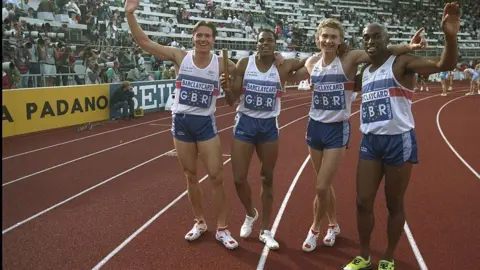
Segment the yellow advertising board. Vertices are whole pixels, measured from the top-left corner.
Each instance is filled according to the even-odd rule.
[[[89,122],[100,121],[108,119],[110,111],[109,105],[110,95],[110,88],[108,84],[102,85],[92,85],[63,87],[9,90],[2,90],[2,138],[17,135],[52,129],[77,125]]]

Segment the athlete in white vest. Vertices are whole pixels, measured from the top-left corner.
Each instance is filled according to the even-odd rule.
[[[387,29],[379,24],[368,24],[363,31],[364,47],[369,56],[371,64],[365,67],[362,79],[361,129],[363,136],[360,146],[360,152],[357,170],[356,188],[357,192],[357,225],[360,243],[360,254],[342,269],[347,270],[371,269],[370,251],[370,239],[374,226],[374,204],[376,195],[382,179],[385,175],[385,194],[388,211],[387,237],[388,245],[378,265],[378,269],[394,270],[394,252],[401,236],[405,222],[404,201],[404,195],[410,179],[412,164],[418,163],[416,139],[414,129],[414,121],[411,109],[415,73],[422,74],[429,74],[451,70],[456,66],[458,54],[457,34],[460,26],[460,11],[457,3],[448,3],[445,7],[442,23],[445,45],[441,58],[438,62],[417,56],[408,54],[397,56],[392,56],[386,48],[389,41]]]
[[[240,236],[245,239],[251,234],[254,223],[259,218],[259,213],[252,203],[250,188],[247,178],[250,162],[254,151],[256,150],[262,167],[261,171],[262,187],[262,228],[258,237],[269,249],[278,249],[279,245],[269,230],[272,211],[273,189],[273,174],[278,154],[278,147],[279,131],[277,118],[280,113],[282,88],[289,73],[295,71],[303,66],[306,59],[302,60],[294,59],[287,59],[278,67],[274,64],[275,60],[276,36],[271,30],[261,30],[257,38],[257,51],[254,55],[240,59],[237,64],[234,77],[230,84],[230,88],[226,95],[227,102],[232,106],[239,99],[235,120],[234,135],[231,152],[232,160],[233,177],[238,196],[246,211],[246,217],[240,231]],[[222,75],[222,88],[227,89],[226,80]]]
[[[176,83],[175,98],[172,108],[172,132],[174,139],[174,143],[180,164],[186,177],[188,193],[195,217],[196,222],[191,230],[185,235],[185,239],[191,241],[195,240],[207,230],[207,225],[205,221],[201,188],[197,178],[197,165],[198,153],[202,153],[200,157],[212,183],[213,189],[213,202],[216,213],[217,221],[216,239],[224,244],[227,249],[234,249],[239,245],[227,228],[226,216],[227,208],[227,201],[222,178],[223,163],[219,137],[217,133],[214,115],[217,97],[219,92],[219,74],[224,72],[224,67],[220,64],[221,58],[211,53],[216,35],[216,29],[214,25],[200,20],[192,30],[193,36],[194,50],[186,52],[178,48],[163,46],[150,40],[139,26],[133,13],[139,7],[139,0],[126,0],[125,9],[130,30],[138,45],[153,55],[160,59],[173,62],[178,76]],[[235,64],[229,60],[229,69],[234,72]]]
[[[298,81],[310,78],[313,90],[306,139],[313,165],[317,175],[316,180],[316,195],[314,199],[314,212],[313,221],[302,247],[305,252],[312,252],[316,247],[322,220],[326,213],[329,221],[327,232],[322,243],[327,246],[333,246],[340,231],[335,212],[335,195],[332,183],[338,168],[343,158],[350,135],[350,129],[349,120],[351,112],[351,105],[353,98],[354,83],[358,64],[368,62],[368,55],[362,50],[348,50],[344,43],[344,29],[341,23],[334,19],[325,19],[318,26],[316,36],[317,45],[321,51],[321,55],[313,56],[307,60],[305,67],[296,72],[288,81]],[[421,30],[415,34],[410,45],[391,46],[390,50],[395,54],[400,54],[422,48],[424,41],[420,36]]]

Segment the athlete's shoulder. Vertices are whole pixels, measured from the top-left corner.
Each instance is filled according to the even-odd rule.
[[[320,54],[315,54],[311,56],[307,59],[306,64],[307,65],[314,65],[320,60],[321,56]]]
[[[237,68],[240,67],[244,67],[246,68],[250,60],[250,59],[249,55],[248,57],[244,57],[240,58],[237,62]]]

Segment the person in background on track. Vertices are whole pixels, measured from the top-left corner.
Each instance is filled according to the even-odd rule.
[[[126,120],[134,118],[134,103],[133,99],[134,95],[133,89],[129,81],[124,81],[120,86],[114,93],[111,98],[110,101],[113,117],[112,115],[112,120],[119,119],[120,117],[120,109],[124,108],[123,109],[123,118]]]
[[[452,70],[448,72],[448,74],[447,78],[449,82],[449,86],[447,90],[448,91],[450,92],[453,91],[453,87],[454,71],[456,70]]]
[[[228,249],[234,249],[238,247],[238,242],[232,237],[227,225],[227,200],[222,176],[223,170],[221,143],[217,131],[214,113],[216,109],[216,100],[219,93],[219,80],[220,74],[225,72],[221,57],[211,53],[217,33],[215,26],[204,21],[199,21],[192,30],[193,51],[185,51],[174,47],[164,46],[150,40],[137,23],[134,13],[139,5],[139,0],[126,0],[125,11],[127,19],[132,35],[140,47],[161,60],[174,62],[177,76],[174,102],[172,106],[172,131],[174,143],[179,162],[186,177],[188,194],[195,217],[195,223],[193,227],[185,236],[185,240],[192,241],[200,237],[208,228],[205,220],[201,186],[197,178],[197,161],[199,157],[209,176],[213,189],[213,204],[217,220],[215,237]],[[235,71],[235,64],[228,59],[228,68],[231,75]]]
[[[468,68],[464,70],[465,78],[468,80],[470,80],[470,91],[464,95],[474,95],[475,93],[475,88],[477,88],[477,91],[480,96],[480,71],[475,70],[470,68]]]
[[[291,76],[288,81],[301,81],[309,78],[313,86],[313,93],[307,129],[306,140],[314,169],[316,173],[316,195],[313,202],[314,215],[312,224],[302,245],[302,249],[307,252],[315,250],[322,220],[326,214],[329,221],[327,232],[323,240],[324,245],[333,246],[340,229],[336,216],[335,205],[335,194],[332,183],[344,155],[350,136],[350,126],[349,121],[356,74],[358,65],[369,61],[367,53],[361,50],[349,50],[344,42],[344,29],[342,24],[334,19],[324,19],[318,26],[315,40],[322,54],[309,57],[304,67]],[[420,36],[422,29],[415,34],[410,45],[398,45],[389,47],[395,55],[406,53],[416,49],[424,48],[425,40]]]
[[[428,91],[429,91],[428,84],[427,85],[428,77],[430,76],[426,75],[418,75],[417,73],[417,80],[415,81],[419,82],[420,86],[420,92],[421,90],[422,92],[425,85],[425,90]],[[416,87],[415,88],[416,90]]]
[[[447,88],[451,88],[451,86],[452,85],[448,86],[450,81],[449,78],[449,71],[443,71],[445,72],[440,72],[439,75],[440,80],[442,88],[442,92],[441,96],[447,96]]]
[[[269,229],[273,200],[273,176],[278,154],[279,142],[278,117],[280,113],[282,87],[290,73],[295,71],[304,66],[306,59],[300,60],[293,58],[280,62],[275,53],[277,37],[273,31],[267,29],[259,30],[257,38],[257,53],[241,59],[236,64],[235,74],[230,80],[230,85],[226,94],[227,103],[231,106],[240,98],[237,108],[237,114],[235,118],[234,137],[231,150],[233,177],[238,196],[246,211],[246,217],[240,231],[240,237],[246,238],[251,234],[253,225],[259,215],[257,209],[253,207],[250,186],[247,179],[250,162],[254,151],[256,151],[261,165],[261,173],[262,187],[261,191],[262,211],[262,229],[258,237],[269,249],[278,249],[279,245]],[[227,88],[225,77],[221,77],[222,89]]]
[[[458,4],[454,2],[446,4],[441,25],[444,33],[445,45],[440,61],[436,61],[410,54],[394,56],[386,49],[389,41],[388,33],[385,27],[379,24],[369,24],[363,31],[364,47],[369,56],[371,64],[365,68],[361,77],[362,93],[361,116],[360,114],[362,138],[356,177],[357,203],[357,225],[360,243],[360,255],[355,258],[342,269],[347,270],[371,269],[370,246],[370,241],[375,222],[374,213],[374,206],[376,194],[383,177],[385,176],[385,193],[388,216],[387,231],[388,245],[379,263],[378,269],[385,270],[395,270],[394,253],[401,236],[405,222],[404,197],[411,175],[412,165],[418,163],[417,154],[417,144],[414,129],[414,121],[411,108],[413,93],[413,80],[415,73],[422,74],[429,74],[447,71],[455,68],[458,52],[457,34],[460,26],[460,10]]]

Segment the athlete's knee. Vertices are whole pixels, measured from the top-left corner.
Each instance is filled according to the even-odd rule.
[[[262,168],[260,174],[262,180],[262,184],[264,188],[272,188],[273,184],[273,170]]]
[[[234,170],[233,176],[234,184],[236,185],[240,185],[244,184],[247,180],[247,176],[248,176],[246,171]]]
[[[367,196],[358,196],[357,194],[356,203],[357,211],[361,213],[373,213],[374,199]]]
[[[189,185],[192,184],[197,184],[198,182],[197,178],[197,174],[196,170],[187,168],[184,168],[184,174],[187,180],[187,182]]]
[[[386,200],[387,208],[390,215],[394,215],[399,213],[403,213],[404,211],[404,205],[403,198],[388,198],[387,196]]]
[[[214,187],[222,186],[223,185],[222,170],[219,170],[219,171],[209,174],[209,178],[211,183]]]
[[[323,184],[317,184],[316,187],[316,195],[318,199],[322,201],[326,200],[328,195],[330,191],[330,186]]]

